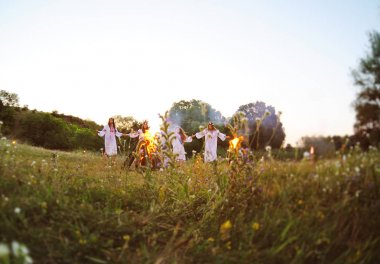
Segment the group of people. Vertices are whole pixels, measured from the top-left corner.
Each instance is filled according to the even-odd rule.
[[[171,142],[173,148],[173,152],[176,156],[176,161],[182,162],[186,160],[186,153],[184,147],[184,143],[192,142],[194,136],[198,139],[205,138],[204,159],[205,162],[211,162],[217,160],[217,144],[218,138],[223,141],[229,137],[219,131],[212,122],[209,122],[207,128],[189,137],[180,126],[175,127]],[[98,131],[98,136],[104,137],[105,144],[104,155],[111,157],[117,155],[117,146],[116,137],[121,137],[123,136],[133,138],[138,138],[140,142],[145,140],[145,134],[149,128],[148,122],[144,121],[140,129],[137,131],[125,134],[118,131],[115,123],[114,118],[109,118],[108,124],[100,131]],[[128,166],[130,167],[134,161],[134,157],[132,154]]]

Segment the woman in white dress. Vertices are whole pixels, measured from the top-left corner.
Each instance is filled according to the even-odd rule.
[[[207,162],[211,162],[216,160],[217,158],[217,141],[219,137],[223,142],[226,138],[230,138],[227,136],[214,127],[214,124],[211,122],[209,122],[208,127],[202,131],[195,134],[195,136],[199,139],[203,137],[205,137],[205,142],[204,161]]]
[[[171,141],[173,148],[173,153],[177,155],[176,160],[182,162],[186,160],[186,153],[184,147],[184,143],[192,142],[192,136],[187,136],[183,129],[180,127],[176,127],[173,135],[173,139]]]
[[[118,155],[117,154],[117,146],[116,137],[120,137],[124,135],[124,134],[118,131],[114,121],[114,118],[109,118],[108,124],[104,126],[104,128],[100,131],[97,132],[100,137],[104,137],[105,145],[105,150],[104,154],[109,157]]]
[[[126,135],[132,138],[139,138],[139,141],[145,140],[145,132],[150,129],[149,128],[148,121],[144,121],[141,127],[138,131],[127,134]],[[135,159],[135,157],[132,152],[129,157],[128,168],[130,168]],[[137,143],[136,148],[138,145]]]

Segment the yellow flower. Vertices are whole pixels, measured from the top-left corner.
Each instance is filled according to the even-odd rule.
[[[323,219],[324,221],[325,215],[322,213],[324,212],[318,211],[317,215],[318,219],[322,221]]]
[[[214,242],[214,238],[213,237],[209,237],[207,240],[207,242],[211,242],[210,243]]]
[[[222,224],[220,228],[221,231],[226,231],[232,228],[232,224],[230,220],[228,220]]]
[[[255,221],[252,225],[252,229],[255,231],[259,230],[260,226],[260,224],[256,222]]]
[[[46,209],[47,207],[47,203],[46,202],[42,202],[41,205],[42,208]]]
[[[231,241],[228,241],[225,245],[228,250],[231,250],[232,246],[231,248]]]
[[[124,235],[123,238],[125,241],[129,241],[130,240],[130,236],[128,235]]]

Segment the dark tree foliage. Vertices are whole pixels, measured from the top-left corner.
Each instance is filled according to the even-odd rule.
[[[360,60],[360,63],[357,70],[352,72],[356,85],[360,87],[360,91],[358,92],[356,100],[354,102],[354,106],[356,113],[356,122],[354,126],[355,133],[355,137],[364,149],[368,149],[369,145],[379,146],[380,140],[380,36],[379,32],[373,32],[369,34],[370,49],[366,56]]]
[[[173,103],[173,104],[169,111],[169,119],[172,124],[177,125],[182,127],[188,135],[192,135],[199,131],[207,126],[208,122],[213,122],[218,129],[223,133],[228,133],[227,129],[224,125],[226,118],[218,111],[213,108],[210,104],[194,99],[189,101],[183,100]],[[185,144],[185,149],[189,156],[193,150],[200,152],[203,147],[203,141],[194,139],[193,142]],[[225,149],[228,145],[227,140],[223,142],[220,142],[221,150]]]
[[[279,118],[280,113],[276,113],[275,107],[271,106],[267,106],[264,102],[256,101],[258,102],[246,104],[239,107],[237,112],[243,112],[245,116],[248,120],[248,143],[252,149],[260,149],[270,145],[273,148],[280,148],[285,140],[285,134],[283,126]],[[264,117],[266,112],[268,113],[261,123],[258,121]]]

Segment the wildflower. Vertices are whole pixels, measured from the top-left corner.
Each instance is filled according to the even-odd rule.
[[[14,256],[18,257],[23,256],[25,256],[29,254],[29,250],[28,249],[26,246],[21,244],[16,241],[12,241],[11,248],[12,246],[12,251],[14,255]]]
[[[1,140],[6,140],[6,137],[2,137]]]
[[[17,143],[14,139],[12,142],[13,146],[14,145]]]
[[[325,216],[321,211],[318,211],[317,216],[319,220],[324,220]]]
[[[221,232],[222,231],[228,230],[232,228],[232,224],[230,220],[228,220],[222,224],[220,228]]]
[[[225,245],[228,250],[231,250],[232,246],[231,248],[231,241],[228,241]]]
[[[124,235],[123,238],[125,241],[129,241],[130,240],[130,236],[128,235]]]
[[[255,222],[254,222],[251,227],[253,227],[251,228],[255,231],[259,230],[260,226],[259,223]]]
[[[4,259],[4,258],[8,257],[10,252],[8,246],[5,244],[1,243],[0,246],[0,259]]]
[[[32,161],[31,166],[33,167],[36,163],[36,161]]]
[[[3,121],[0,121],[0,125],[3,125]]]
[[[269,145],[265,147],[266,151],[269,152],[271,151],[271,145],[270,147]]]
[[[19,207],[16,207],[14,210],[15,213],[18,214],[22,211],[21,210]]]
[[[213,237],[210,237],[207,239],[208,240],[206,241],[211,243],[215,241]]]

